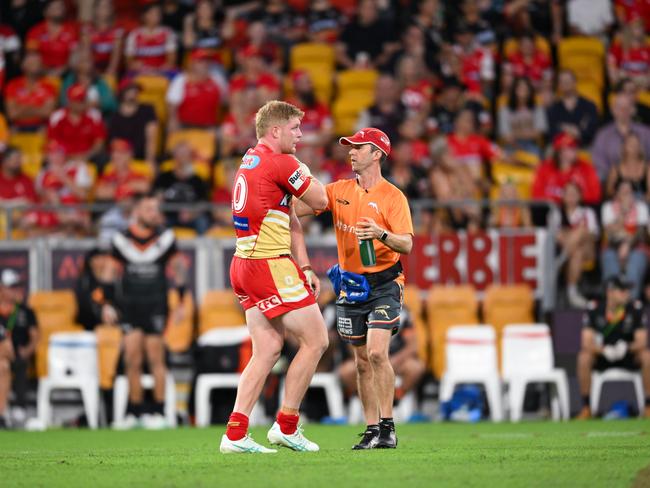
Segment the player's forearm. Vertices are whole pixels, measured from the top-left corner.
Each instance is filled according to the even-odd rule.
[[[304,266],[309,265],[309,258],[307,252],[302,226],[295,213],[292,210],[290,217],[291,253],[297,263],[301,268]]]
[[[306,204],[299,199],[293,198],[293,207],[295,212],[298,217],[308,216],[314,214],[314,210]]]

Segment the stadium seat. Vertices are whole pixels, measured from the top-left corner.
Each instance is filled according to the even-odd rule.
[[[350,97],[346,96],[342,98],[337,98],[334,102],[332,108],[332,114],[334,122],[334,132],[338,135],[348,135],[355,132],[358,120],[361,112],[371,106],[373,102],[371,94],[365,94],[358,97]]]
[[[91,332],[73,332],[71,333],[59,333],[51,335],[48,340],[48,375],[39,379],[37,398],[37,417],[44,426],[51,426],[52,416],[50,395],[54,389],[80,389],[85,412],[89,427],[95,430],[98,426],[99,408],[99,378],[97,352],[97,340],[95,334]]]
[[[185,227],[172,227],[177,240],[188,240],[197,239],[198,235],[197,231],[193,229]]]
[[[199,328],[198,332],[200,336],[209,330],[214,328],[231,327],[238,327],[246,324],[245,316],[241,307],[237,299],[232,290],[210,290],[205,293],[201,301],[199,311]]]
[[[205,182],[209,182],[210,178],[210,164],[204,161],[200,160],[195,160],[193,163],[193,169],[195,174]],[[174,160],[170,159],[163,162],[160,166],[160,173],[171,171],[173,171],[175,164]]]
[[[345,416],[343,398],[343,393],[338,374],[322,372],[314,374],[310,383],[309,388],[320,388],[324,390],[329,416],[334,419],[340,419]],[[285,383],[285,377],[283,377],[280,383],[279,393],[280,397],[279,402],[282,403],[284,397]]]
[[[68,332],[83,331],[82,327],[75,323],[77,311],[76,299],[73,290],[61,290],[39,291],[31,292],[28,302],[34,310],[37,319],[40,338],[35,352],[36,372],[39,378],[47,376],[47,367],[48,343],[50,335],[57,332]]]
[[[604,384],[607,382],[629,382],[633,383],[635,393],[637,402],[637,408],[640,416],[642,416],[644,411],[644,391],[641,373],[637,371],[631,371],[623,369],[613,368],[601,372],[595,371],[592,374],[590,398],[590,407],[592,415],[597,415],[599,411],[600,400]]]
[[[33,179],[37,176],[43,163],[43,150],[45,142],[45,135],[41,133],[25,133],[18,132],[10,134],[9,144],[18,148],[22,154],[22,171],[28,176]]]
[[[375,87],[379,74],[376,70],[358,70],[353,69],[341,71],[337,75],[336,81],[337,91],[337,98],[346,99],[366,99],[370,98],[370,101],[374,100]]]
[[[650,107],[650,90],[645,90],[647,91],[643,91],[638,94],[637,99],[638,103],[639,103],[647,107]]]
[[[581,58],[586,59],[591,58],[603,60],[605,56],[605,50],[604,43],[596,37],[573,36],[561,39],[558,48],[558,53],[561,66],[565,66],[566,61],[573,58]]]
[[[562,369],[554,367],[553,349],[549,327],[545,324],[509,324],[503,330],[502,348],[503,354],[503,382],[508,385],[508,401],[511,421],[517,422],[521,420],[525,394],[527,384],[536,383],[550,384],[553,386],[551,403],[553,418],[557,420],[569,420],[569,388],[566,372]]]
[[[446,363],[445,370],[440,382],[440,401],[443,402],[451,400],[456,386],[463,383],[483,384],[489,405],[492,420],[498,422],[503,420],[502,387],[498,372],[496,350],[496,335],[494,330],[490,325],[471,326],[453,326],[447,331],[446,346]]]
[[[98,325],[94,330],[97,340],[99,376],[100,389],[112,389],[121,350],[121,346],[123,333],[121,328],[111,325]]]
[[[194,301],[191,292],[186,291],[181,299],[179,292],[175,289],[171,289],[168,294],[169,316],[167,324],[164,333],[164,339],[168,350],[173,353],[183,353],[188,351],[192,343],[194,336]],[[180,322],[175,322],[174,318],[176,311],[181,307],[183,316]]]
[[[196,426],[201,427],[210,426],[211,410],[210,397],[213,389],[237,389],[241,374],[237,373],[202,373],[197,376],[195,391]],[[250,337],[246,326],[223,329],[213,329],[201,335],[197,341],[197,346],[229,346],[241,344]],[[264,408],[259,398],[249,418],[250,425],[258,425],[267,423],[264,413]]]
[[[448,286],[434,285],[431,289],[427,298],[427,318],[431,350],[429,356],[432,361],[432,369],[436,377],[440,379],[445,367],[445,340],[447,331],[451,326],[463,324],[478,324],[478,302],[474,288],[470,285]]]
[[[506,59],[517,51],[519,47],[517,38],[509,38],[505,40],[503,47],[503,55],[504,59]],[[551,58],[551,50],[550,45],[547,39],[542,36],[535,36],[535,47],[542,52]]]
[[[113,404],[114,426],[120,426],[124,421],[126,415],[128,400],[129,388],[127,376],[120,375],[115,378],[113,394],[114,395]],[[167,373],[165,384],[164,416],[168,427],[176,427],[177,423],[176,412],[176,388],[174,379],[171,373]],[[143,389],[150,390],[154,388],[154,379],[152,375],[144,374],[140,376]]]
[[[152,105],[159,121],[166,121],[167,116],[166,93],[169,85],[169,81],[165,76],[147,75],[139,75],[135,80],[142,88],[138,96],[138,100],[142,103],[146,103]]]
[[[138,160],[133,160],[129,165],[130,169],[135,173],[140,176],[148,179],[153,181],[154,175],[154,171],[152,167],[146,161]],[[109,162],[104,169],[104,174],[109,174],[115,171],[113,163]]]
[[[410,313],[416,334],[418,343],[418,354],[420,358],[427,366],[430,365],[429,357],[430,347],[430,340],[428,331],[424,317],[424,302],[420,290],[416,285],[406,285],[404,288],[404,304]]]
[[[170,153],[179,142],[187,142],[192,149],[197,159],[205,162],[209,162],[214,158],[216,149],[215,145],[216,141],[214,132],[209,130],[195,129],[185,129],[169,134],[167,138],[166,149]]]
[[[300,43],[293,46],[290,53],[290,71],[303,70],[308,70],[315,65],[319,69],[323,69],[332,72],[335,68],[335,51],[332,45],[324,43]]]

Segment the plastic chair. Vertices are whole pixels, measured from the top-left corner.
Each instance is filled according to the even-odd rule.
[[[359,93],[351,95],[345,95],[338,98],[334,101],[332,108],[332,114],[334,122],[334,130],[336,134],[344,135],[355,132],[358,120],[361,112],[371,106],[373,102],[372,92],[364,93]]]
[[[446,344],[446,368],[441,380],[440,389],[440,402],[451,400],[456,386],[460,384],[476,383],[484,385],[492,420],[498,422],[503,420],[503,409],[501,391],[502,387],[497,368],[496,343],[496,335],[494,330],[490,325],[472,326],[454,326],[448,330]]]
[[[209,426],[211,409],[210,398],[211,391],[215,389],[235,389],[239,386],[240,373],[204,373],[198,375],[195,388],[196,425],[200,427]],[[197,342],[199,346],[225,346],[241,344],[249,338],[248,327],[235,327],[226,329],[213,329],[201,335]],[[266,423],[263,406],[259,398],[249,418],[250,425],[258,425]]]
[[[603,387],[606,382],[633,382],[639,415],[642,416],[644,411],[644,393],[642,379],[640,372],[616,368],[612,368],[602,372],[594,371],[592,375],[590,398],[590,408],[593,415],[598,414],[599,405]]]
[[[363,70],[350,69],[339,72],[336,81],[338,93],[338,98],[345,99],[370,98],[371,102],[374,101],[374,95],[375,87],[379,74],[376,70],[365,69]]]
[[[60,333],[51,335],[49,339],[48,368],[47,376],[39,380],[37,396],[37,416],[44,426],[50,426],[52,413],[50,395],[53,390],[60,389],[76,389],[80,390],[89,427],[95,430],[98,426],[99,408],[99,382],[97,352],[97,342],[95,334],[91,332],[75,332],[71,333]]]
[[[114,400],[113,404],[114,420],[114,425],[119,425],[123,423],[126,415],[128,401],[129,387],[127,376],[120,375],[116,377],[114,384]],[[176,427],[177,423],[176,412],[176,388],[174,379],[172,375],[168,373],[165,380],[165,390],[164,413],[168,427]],[[140,376],[143,389],[154,389],[154,379],[152,375],[144,374]]]
[[[431,350],[430,354],[432,370],[437,378],[441,377],[445,368],[445,341],[448,329],[452,326],[463,324],[478,324],[478,301],[475,290],[471,285],[448,286],[440,285],[434,285],[431,289],[427,298],[427,316]]]
[[[335,67],[335,53],[332,45],[323,43],[300,43],[293,46],[290,53],[290,63],[291,71],[306,69],[315,65],[322,69],[333,71]]]
[[[183,353],[189,350],[194,337],[194,301],[191,292],[186,291],[181,299],[177,290],[171,288],[168,293],[169,315],[168,322],[164,332],[165,345],[171,353]],[[175,312],[178,308],[182,308],[184,317],[181,321],[177,323],[172,320],[174,316]]]
[[[33,179],[37,176],[41,168],[43,160],[43,149],[45,142],[45,135],[39,132],[33,133],[25,133],[18,132],[10,134],[9,144],[18,148],[22,154],[22,162],[21,169],[26,175]]]
[[[113,385],[119,359],[123,334],[122,330],[118,327],[110,325],[100,325],[95,328],[95,333],[97,340],[99,376],[100,387],[103,389],[111,389]]]
[[[309,388],[322,388],[325,394],[329,415],[331,417],[337,419],[345,416],[344,409],[343,394],[338,375],[334,373],[315,373],[312,378]],[[282,404],[285,388],[285,377],[283,377],[280,384],[280,404]]]
[[[215,145],[216,141],[214,132],[209,130],[195,129],[186,129],[168,134],[166,148],[170,153],[179,142],[187,142],[190,146],[197,157],[203,161],[209,161],[213,159],[215,155]]]
[[[199,337],[211,329],[225,327],[238,327],[246,324],[245,315],[237,299],[232,290],[210,290],[205,293],[202,298],[199,310]]]
[[[552,343],[549,328],[546,324],[510,324],[503,329],[502,349],[503,353],[503,380],[509,387],[508,394],[510,417],[513,422],[521,421],[525,393],[527,383],[548,383],[553,385],[552,414],[555,420],[569,420],[569,391],[566,373],[563,369],[554,368]]]

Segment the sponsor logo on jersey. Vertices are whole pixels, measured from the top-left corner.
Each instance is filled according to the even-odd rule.
[[[300,188],[303,184],[306,179],[306,178],[301,169],[299,167],[288,179],[289,184],[296,190],[299,190]]]
[[[379,213],[379,209],[377,203],[373,202],[369,202],[368,205],[369,206],[375,210],[378,215]]]
[[[256,303],[256,305],[261,312],[264,312],[274,308],[282,304],[281,300],[278,296],[274,295],[262,300]]]
[[[247,154],[242,158],[242,162],[239,169],[248,170],[252,169],[258,166],[260,162],[260,157],[256,155],[251,155]]]
[[[249,229],[249,221],[248,217],[241,217],[233,216],[233,223],[235,228],[238,229],[246,231],[250,230]]]
[[[345,317],[338,317],[337,322],[337,328],[338,332],[342,335],[352,335],[353,331],[351,318]]]
[[[350,202],[344,199],[342,199],[336,198],[336,202],[341,204],[344,205],[349,205],[350,203]]]

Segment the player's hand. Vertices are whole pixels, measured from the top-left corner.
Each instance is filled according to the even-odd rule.
[[[361,220],[356,223],[355,227],[355,231],[357,236],[359,240],[368,240],[377,239],[381,236],[384,231],[372,218],[366,217],[361,217]]]
[[[311,268],[303,271],[307,280],[308,284],[312,290],[316,299],[318,299],[321,287],[320,284],[320,280],[315,272]]]
[[[625,341],[621,340],[618,340],[614,346],[616,348],[617,354],[617,360],[621,360],[626,354],[628,350],[628,345]]]
[[[602,353],[605,358],[610,362],[615,362],[618,358],[618,353],[617,349],[615,345],[608,345],[604,347]]]
[[[110,304],[106,304],[102,306],[101,314],[102,322],[105,324],[113,325],[117,323],[118,316],[116,310]]]

